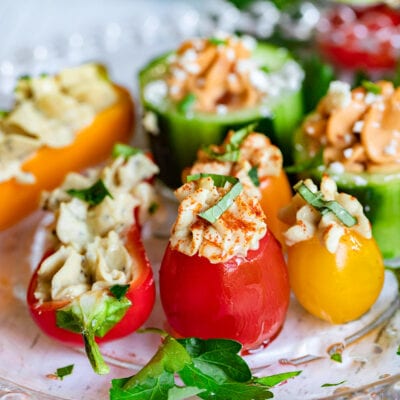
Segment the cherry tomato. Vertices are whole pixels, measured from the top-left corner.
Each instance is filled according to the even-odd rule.
[[[135,331],[145,322],[153,308],[155,297],[155,287],[152,270],[144,249],[140,236],[140,229],[135,223],[127,233],[126,246],[133,260],[135,270],[134,277],[126,294],[127,299],[131,301],[131,305],[122,319],[102,337],[96,337],[96,342],[103,342],[119,338],[127,335]],[[27,295],[27,302],[33,319],[40,328],[48,335],[64,343],[77,344],[83,345],[82,335],[60,328],[56,324],[56,311],[68,305],[69,301],[49,301],[40,303],[36,299],[34,295],[37,286],[39,265],[34,274],[30,282]],[[50,251],[47,256],[51,254]]]
[[[287,227],[278,217],[278,210],[291,202],[292,194],[290,184],[285,172],[283,168],[278,176],[268,176],[260,182],[261,197],[260,202],[262,209],[266,215],[268,227],[284,248],[286,248],[283,236],[283,233]]]
[[[353,7],[346,5],[334,5],[321,20],[317,32],[317,41],[322,53],[336,65],[354,70],[359,69],[368,71],[379,69],[393,69],[396,65],[399,53],[397,38],[400,33],[400,10],[381,5],[358,7]]]
[[[292,246],[288,247],[288,267],[291,287],[298,300],[306,310],[318,317],[333,323],[344,323],[356,319],[366,312],[376,300],[381,290],[384,279],[384,269],[382,257],[374,239],[367,239],[355,232],[349,231],[341,238],[337,252],[331,254],[316,236],[306,241],[299,242]]]
[[[286,266],[279,243],[268,229],[267,234],[261,239],[258,250],[250,250],[246,257],[234,257],[227,262],[214,264],[210,263],[208,259],[197,255],[189,256],[167,247],[160,269],[160,291],[162,303],[168,322],[175,334],[182,337],[217,338],[224,338],[236,340],[242,343],[245,349],[256,348],[276,336],[283,325],[289,301],[289,285]]]

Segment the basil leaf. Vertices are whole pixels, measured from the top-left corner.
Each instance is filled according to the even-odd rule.
[[[226,39],[222,39],[215,37],[210,37],[212,38],[208,38],[209,43],[210,43],[217,46],[220,45],[225,45],[227,44],[227,40]]]
[[[199,174],[188,175],[186,179],[188,183],[189,182],[209,177],[213,180],[215,186],[220,187],[224,187],[227,182],[234,184],[238,182],[238,179],[234,177],[230,176],[216,174],[202,173],[197,173]]]
[[[290,372],[283,373],[272,375],[267,377],[255,378],[252,380],[255,382],[269,387],[270,388],[276,386],[276,385],[289,379],[297,376],[300,375],[302,371],[292,371]]]
[[[99,374],[104,374],[109,372],[108,366],[106,365],[95,340],[95,336],[102,337],[114,326],[122,319],[131,304],[129,300],[125,298],[119,300],[109,295],[104,291],[97,291],[93,292],[87,292],[78,297],[73,299],[68,305],[56,311],[56,325],[66,330],[82,334],[84,340],[86,353],[95,372]]]
[[[117,300],[121,300],[126,294],[131,286],[128,284],[125,285],[114,285],[110,287],[110,291]]]
[[[331,353],[330,359],[336,362],[341,363],[342,363],[342,357],[341,353],[333,353],[332,355]]]
[[[251,133],[255,131],[254,130],[257,125],[257,123],[252,123],[254,124],[247,125],[247,126],[236,131],[234,133],[230,138],[229,143],[230,144],[235,147],[239,147],[247,136]]]
[[[336,383],[326,383],[320,386],[323,387],[328,387],[337,386],[342,384],[346,382],[346,380]]]
[[[72,374],[74,366],[74,364],[72,364],[70,365],[56,369],[55,376],[60,379],[63,380],[64,377]]]
[[[113,147],[112,152],[112,156],[113,158],[117,158],[121,156],[127,159],[130,157],[143,152],[142,150],[122,143],[116,143]]]
[[[321,192],[314,193],[302,182],[304,181],[300,181],[294,186],[294,190],[309,204],[323,215],[327,212],[332,212],[339,220],[343,224],[348,227],[352,227],[357,223],[357,219],[354,217],[343,207],[336,201],[331,200],[331,201],[324,200]]]
[[[367,90],[367,92],[378,95],[381,94],[381,87],[378,85],[370,81],[364,80],[361,83],[363,87]]]
[[[223,162],[235,162],[239,160],[240,154],[239,148],[237,148],[226,151],[223,153],[214,152],[210,147],[203,147],[202,149],[210,158]]]
[[[248,175],[253,184],[257,187],[261,186],[260,185],[260,183],[258,175],[258,166],[254,166],[248,171]]]
[[[243,187],[239,180],[232,187],[215,205],[197,215],[202,218],[206,220],[211,223],[215,223],[220,217],[233,203],[235,199],[239,196],[243,189]]]
[[[193,93],[189,93],[177,104],[177,108],[179,112],[183,114],[187,114],[191,111],[194,106],[196,101],[196,97]]]
[[[66,191],[70,196],[78,198],[88,203],[89,205],[94,206],[99,204],[103,201],[106,196],[113,198],[111,194],[106,187],[101,179],[100,179],[90,187],[85,189],[70,189]]]

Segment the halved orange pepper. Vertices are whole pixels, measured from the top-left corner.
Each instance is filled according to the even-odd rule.
[[[287,228],[287,225],[282,222],[278,217],[278,213],[279,209],[289,204],[292,197],[291,187],[286,173],[282,168],[278,176],[268,176],[260,181],[260,187],[261,195],[260,204],[266,216],[268,227],[284,248],[287,248],[284,240],[283,233]]]
[[[4,230],[19,221],[38,208],[41,190],[50,190],[61,184],[64,177],[69,171],[78,171],[100,162],[108,157],[115,142],[128,142],[131,136],[134,119],[133,103],[129,92],[121,87],[115,85],[118,95],[116,103],[97,114],[91,125],[79,131],[73,143],[65,147],[59,148],[50,148],[45,146],[37,150],[34,155],[23,164],[22,170],[33,174],[36,181],[32,184],[19,183],[13,179],[0,183],[0,197],[1,201],[0,220],[0,230]]]

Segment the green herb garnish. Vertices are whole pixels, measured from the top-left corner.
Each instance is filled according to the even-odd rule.
[[[54,375],[58,378],[58,379],[63,380],[64,377],[72,374],[74,366],[72,363],[71,365],[70,365],[63,367],[57,369]]]
[[[239,180],[239,179],[229,176],[215,174],[199,173],[201,174],[190,175],[186,178],[188,182],[204,178],[210,177],[213,181],[215,186],[220,187],[224,187],[227,182],[231,183],[233,185],[229,191],[213,206],[206,210],[197,215],[211,223],[215,223],[220,216],[231,206],[233,202],[236,198],[242,191],[243,187]]]
[[[196,97],[195,94],[191,93],[189,93],[177,104],[177,108],[180,113],[187,114],[192,111],[193,106],[194,106],[196,101]]]
[[[252,182],[256,187],[259,187],[260,185],[260,183],[258,175],[258,166],[254,166],[248,171],[248,175]]]
[[[342,384],[346,382],[345,380],[337,383],[326,383],[320,386],[323,387],[328,387],[337,386]]]
[[[398,346],[396,354],[400,356],[400,344],[399,347]]]
[[[253,377],[248,365],[238,354],[241,349],[241,344],[232,340],[220,339],[214,339],[204,340],[195,338],[175,339],[163,333],[164,340],[155,355],[144,368],[131,377],[120,379],[113,379],[110,391],[110,400],[145,399],[181,400],[196,395],[204,399],[224,400],[228,399],[233,400],[267,399],[273,397],[270,387],[297,375],[302,371],[296,371],[271,377],[259,378]],[[177,386],[175,379],[177,373],[184,386]]]
[[[155,202],[152,202],[149,207],[148,210],[149,214],[151,215],[155,214],[157,210],[158,210],[160,206],[159,203]]]
[[[227,40],[225,39],[223,39],[215,37],[210,37],[212,38],[208,38],[209,43],[210,43],[217,46],[220,45],[225,45],[227,44]]]
[[[259,68],[259,69],[264,72],[267,73],[271,72],[270,66],[269,68],[267,65],[264,65]]]
[[[328,201],[323,199],[323,196],[321,192],[313,192],[305,185],[303,181],[299,181],[295,186],[294,184],[294,190],[309,204],[323,215],[328,212],[332,212],[339,220],[343,224],[348,227],[352,227],[357,223],[357,219],[354,217],[343,207],[336,201],[332,200]]]
[[[25,80],[27,81],[31,79],[32,77],[30,75],[26,74],[19,76],[18,80]]]
[[[10,112],[6,110],[0,110],[0,119],[4,118],[8,116]]]
[[[85,189],[70,189],[66,191],[70,196],[79,198],[79,199],[83,200],[89,204],[89,205],[94,206],[99,204],[103,201],[106,196],[113,198],[111,194],[106,187],[101,179],[100,179],[90,187]]]
[[[330,359],[336,362],[341,363],[342,363],[342,357],[341,353],[333,353],[332,355],[331,353]]]
[[[110,291],[117,300],[122,300],[120,299],[124,298],[130,287],[130,285],[128,284],[124,285],[120,285],[116,284],[118,285],[114,285],[109,288]]]
[[[368,92],[378,95],[379,94],[381,94],[381,87],[378,85],[372,82],[367,80],[363,80],[361,83],[361,84],[367,91]]]
[[[230,137],[229,144],[230,144],[235,147],[239,147],[247,136],[252,132],[254,132],[255,127],[257,126],[257,122],[252,124],[248,125],[234,132],[232,136]]]
[[[122,143],[116,143],[113,147],[112,152],[112,156],[113,158],[117,158],[121,156],[127,159],[130,157],[143,152],[142,150]]]

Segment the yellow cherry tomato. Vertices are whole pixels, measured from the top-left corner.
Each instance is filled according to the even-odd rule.
[[[374,239],[367,239],[352,231],[348,231],[341,239],[337,250],[334,254],[330,253],[321,241],[316,237],[300,242],[288,248],[288,267],[291,286],[296,297],[302,306],[313,315],[333,323],[344,323],[356,319],[365,313],[375,302],[382,288],[384,279],[384,267],[382,257]]]

